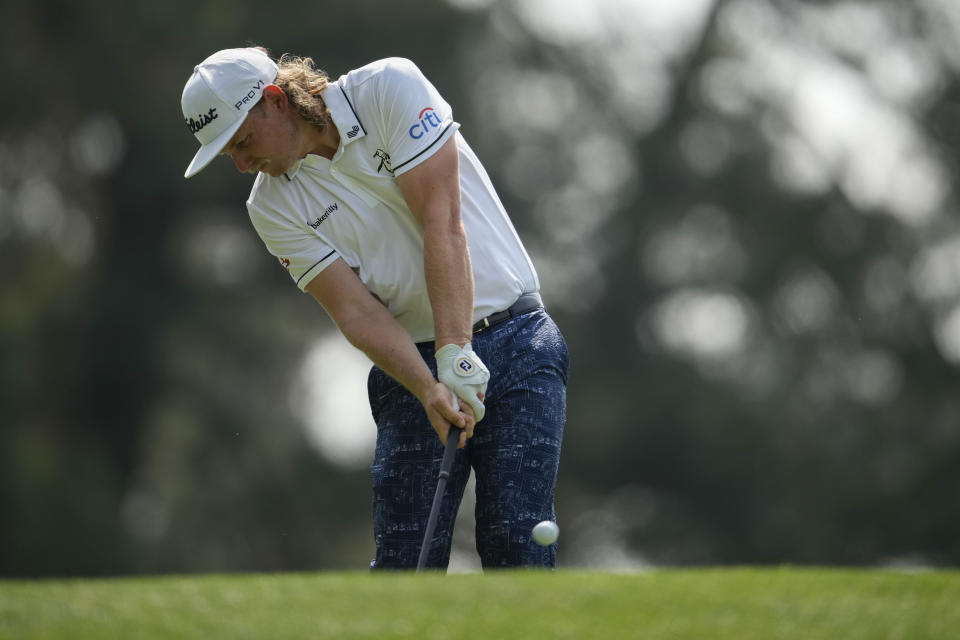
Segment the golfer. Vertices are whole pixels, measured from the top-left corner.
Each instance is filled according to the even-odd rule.
[[[202,145],[184,174],[192,177],[220,153],[231,156],[239,171],[256,175],[246,207],[255,230],[298,287],[317,299],[346,338],[375,363],[368,380],[368,395],[378,434],[372,467],[375,556],[372,569],[415,569],[449,426],[462,428],[454,469],[449,482],[427,566],[443,569],[448,565],[454,520],[472,467],[476,478],[476,543],[483,567],[555,567],[556,545],[540,547],[531,540],[531,527],[543,520],[556,520],[554,496],[565,416],[567,351],[563,338],[541,303],[538,276],[482,165],[459,132],[450,107],[412,61],[396,58],[377,61],[332,81],[307,58],[285,56],[275,62],[262,47],[218,51],[196,66],[182,93],[182,109],[187,126]]]

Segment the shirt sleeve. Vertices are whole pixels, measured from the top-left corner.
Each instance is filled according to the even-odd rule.
[[[451,107],[412,61],[400,58],[392,58],[378,76],[377,97],[382,119],[381,126],[388,153],[393,160],[394,175],[398,176],[408,171],[432,156],[459,128],[460,124],[454,121]]]
[[[339,257],[338,252],[316,235],[308,234],[287,218],[278,210],[263,206],[250,199],[247,203],[249,215],[255,229],[268,250],[286,269],[296,285],[302,290],[321,272]]]

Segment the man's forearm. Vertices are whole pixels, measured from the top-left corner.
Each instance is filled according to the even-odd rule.
[[[445,442],[451,424],[465,430],[458,446],[464,446],[467,438],[472,437],[476,419],[460,411],[458,402],[453,402],[450,390],[436,379],[408,334],[386,309],[381,310],[355,317],[338,325],[345,337],[356,347],[361,350],[381,369],[411,392],[423,406],[429,421],[441,440]]]
[[[447,344],[455,343],[461,346],[470,341],[474,299],[472,269],[466,233],[461,216],[461,201],[458,151],[455,137],[451,137],[438,151],[420,165],[397,178],[397,182],[411,211],[424,230],[424,270],[429,298],[434,317],[435,343],[438,349]]]
[[[306,290],[321,304],[349,342],[362,351],[381,369],[411,392],[423,405],[429,420],[441,440],[445,441],[451,423],[464,429],[464,437],[470,437],[476,420],[460,411],[448,388],[437,380],[411,337],[385,306],[372,295],[342,258],[338,258],[306,286]]]
[[[440,217],[438,222],[426,227],[424,241],[424,267],[428,293],[434,317],[435,345],[438,349],[446,344],[455,343],[461,346],[470,341],[472,332],[472,320],[474,300],[474,285],[468,243],[459,215],[452,214],[448,217]]]
[[[438,383],[407,332],[403,328],[384,307],[373,313],[355,317],[338,327],[351,344],[365,353],[381,369],[400,383],[423,402],[430,387]]]

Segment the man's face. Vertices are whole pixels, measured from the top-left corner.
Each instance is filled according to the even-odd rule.
[[[282,175],[299,159],[297,128],[289,117],[290,111],[281,110],[266,99],[262,99],[250,112],[243,124],[230,141],[221,152],[232,157],[239,172],[254,174],[262,172],[275,177]]]

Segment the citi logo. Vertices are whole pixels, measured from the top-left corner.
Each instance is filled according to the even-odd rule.
[[[408,131],[411,138],[416,139],[420,139],[432,129],[437,128],[442,124],[441,120],[437,115],[435,111],[432,107],[426,107],[419,114],[417,123],[410,127]]]
[[[192,119],[194,118],[185,119],[185,122],[192,133],[195,134],[214,120],[218,118],[218,114],[216,112],[216,108],[212,108],[205,114],[199,114],[197,120]]]

